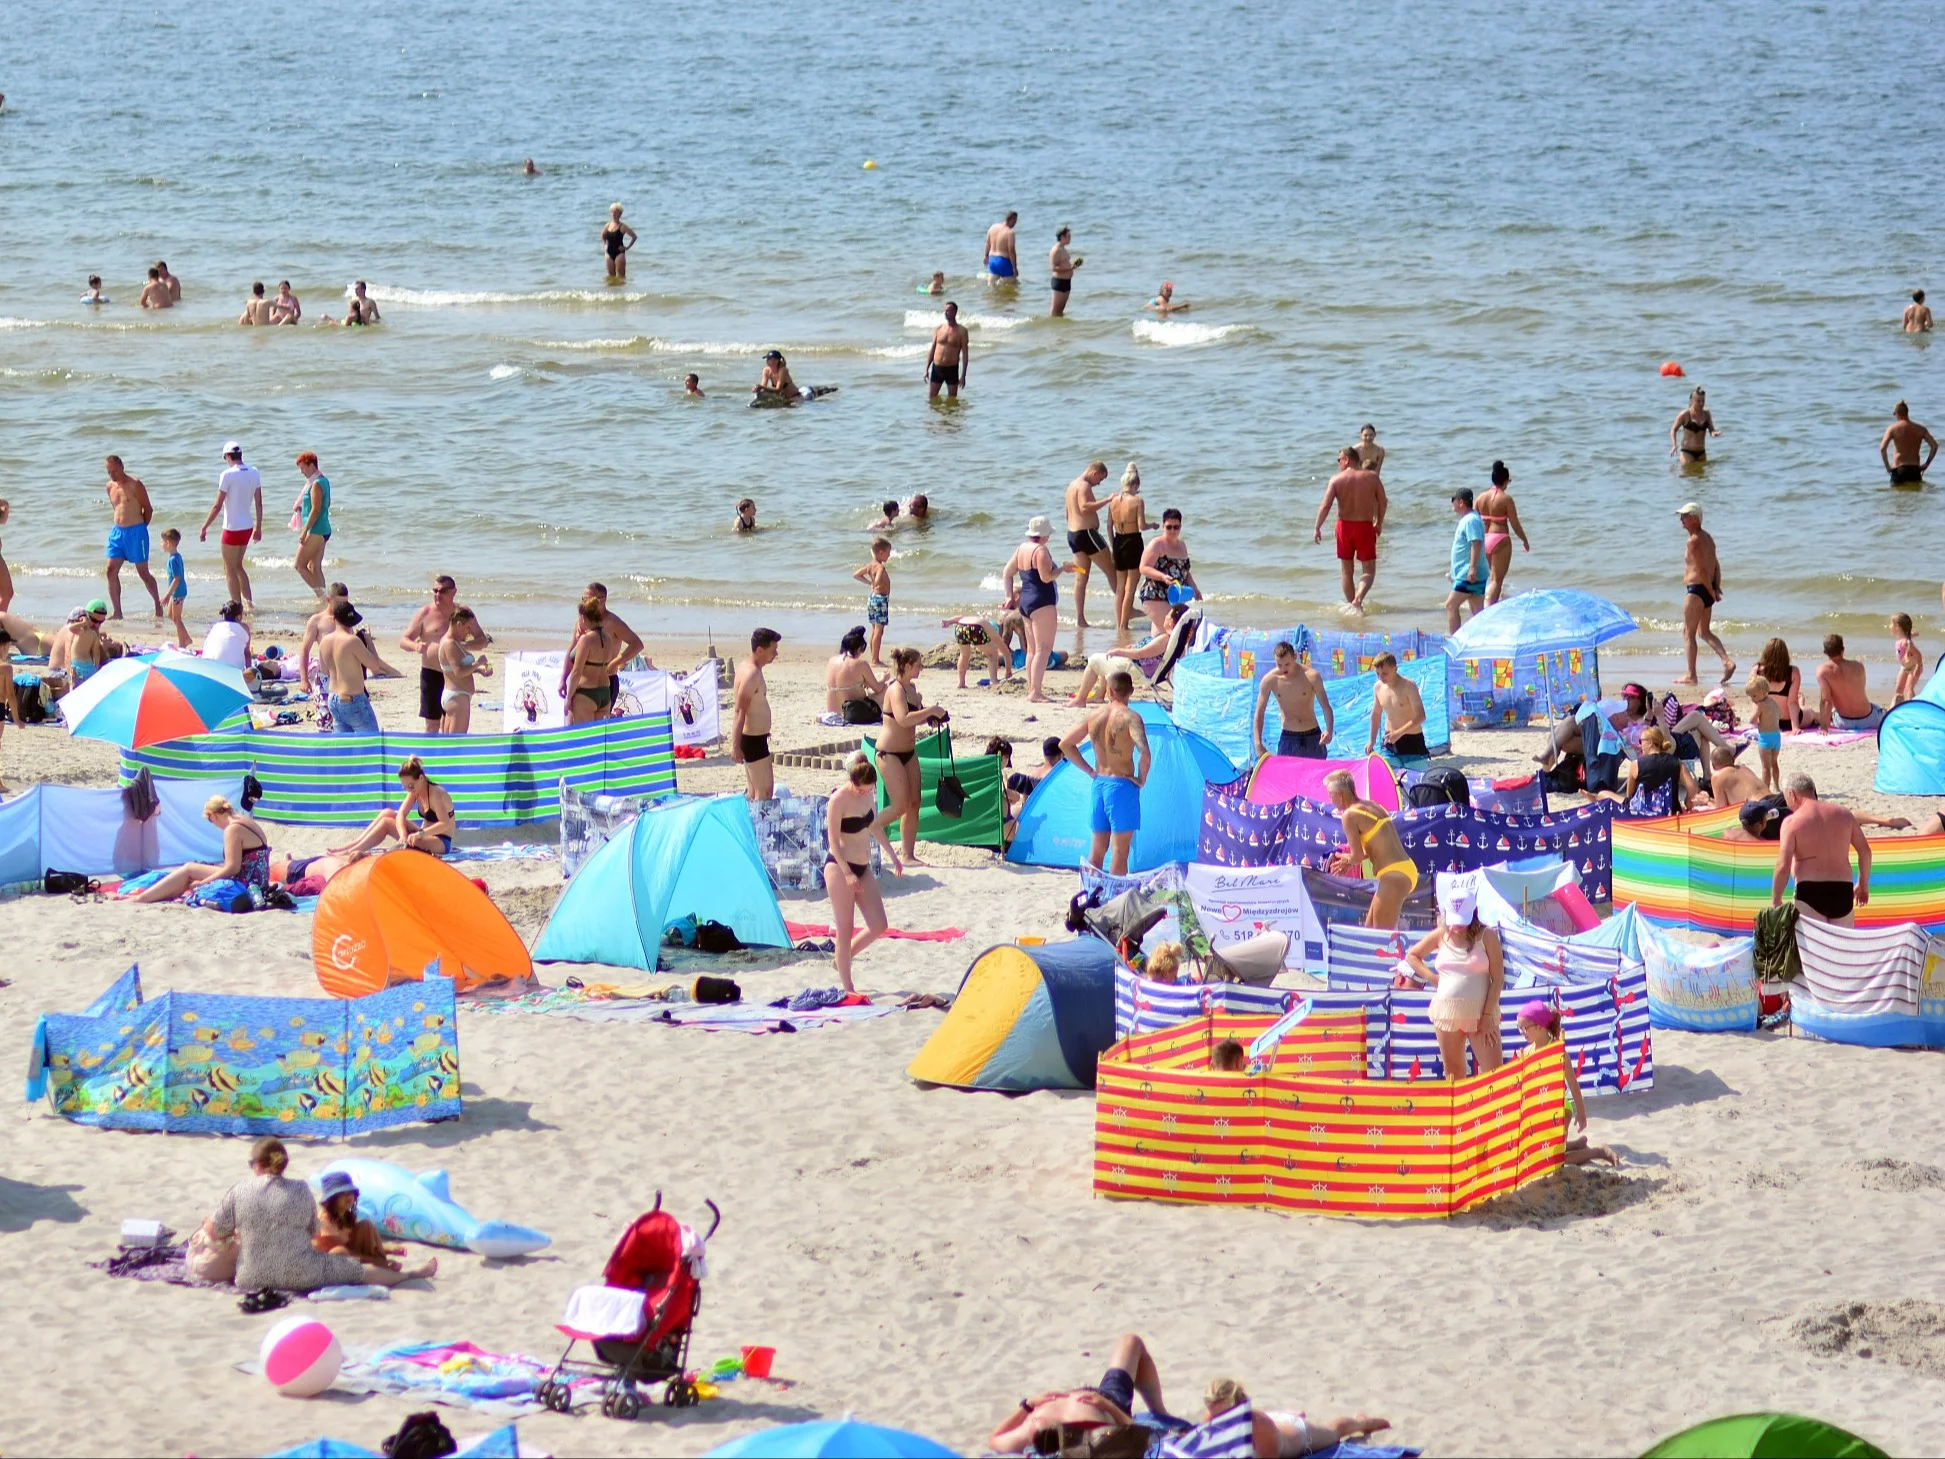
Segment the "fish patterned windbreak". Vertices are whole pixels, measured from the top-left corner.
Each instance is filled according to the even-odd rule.
[[[27,1094],[31,1101],[45,1093],[56,1112],[77,1122],[124,1129],[341,1137],[407,1122],[457,1118],[462,1113],[454,991],[451,981],[432,977],[355,1000],[259,998],[175,992],[144,1002],[138,968],[132,967],[81,1015],[43,1014],[36,1029]]]

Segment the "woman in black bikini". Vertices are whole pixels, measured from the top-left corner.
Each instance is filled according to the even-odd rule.
[[[1692,392],[1689,404],[1678,414],[1670,428],[1670,456],[1679,452],[1683,464],[1703,462],[1706,458],[1706,441],[1709,436],[1720,434],[1705,403],[1705,392],[1699,387]]]
[[[401,766],[396,776],[407,795],[396,810],[381,811],[360,838],[346,846],[328,849],[326,855],[355,859],[387,839],[398,839],[402,849],[415,849],[440,858],[450,852],[457,827],[456,811],[450,793],[427,776],[420,758],[412,755]],[[416,810],[420,822],[415,828],[411,819]]]
[[[224,862],[219,866],[191,862],[177,868],[134,897],[140,903],[172,901],[191,890],[217,880],[230,879],[267,892],[270,885],[270,853],[267,835],[252,817],[237,812],[228,799],[220,795],[209,798],[204,809],[204,817],[223,834]]]
[[[887,807],[881,826],[888,837],[891,822],[900,821],[904,860],[907,864],[920,865],[916,857],[921,787],[921,773],[916,754],[916,731],[922,725],[944,723],[948,717],[944,708],[925,706],[915,684],[923,666],[919,651],[908,647],[895,650],[892,655],[894,678],[885,695],[883,731],[876,748],[885,768]]]
[[[851,764],[847,784],[832,793],[827,806],[827,839],[830,850],[823,867],[823,877],[832,905],[836,947],[835,968],[845,992],[852,992],[851,965],[855,955],[887,932],[888,920],[881,893],[869,861],[871,840],[877,839],[891,863],[894,875],[902,875],[903,865],[876,813],[878,775],[872,765],[860,755]],[[866,931],[854,936],[854,913],[862,910]]]
[[[580,637],[576,640],[567,675],[569,688],[568,723],[573,726],[588,723],[613,713],[614,682],[628,656],[618,645],[616,636],[607,632],[606,606],[599,597],[588,595],[580,605],[582,625]]]
[[[1140,568],[1146,544],[1144,533],[1149,526],[1145,517],[1145,504],[1140,494],[1142,483],[1137,463],[1130,461],[1124,471],[1119,491],[1107,500],[1112,558],[1116,573],[1116,642],[1125,641],[1125,635],[1133,620],[1136,591],[1142,579]]]
[[[638,241],[636,231],[622,221],[623,205],[617,202],[610,206],[609,220],[600,233],[606,256],[607,280],[612,283],[626,280],[626,252]]]

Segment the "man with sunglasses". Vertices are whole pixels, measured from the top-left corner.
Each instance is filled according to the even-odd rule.
[[[433,581],[429,603],[418,609],[398,643],[402,650],[420,655],[420,712],[425,734],[438,734],[444,714],[442,699],[446,682],[439,656],[440,647],[452,629],[452,616],[457,607],[455,579],[443,573]],[[465,647],[484,647],[493,641],[474,618],[463,621],[454,638]]]
[[[261,542],[263,516],[261,478],[256,468],[245,465],[241,444],[233,440],[226,443],[223,453],[225,468],[219,477],[217,498],[207,514],[198,538],[205,542],[211,525],[222,515],[221,553],[228,597],[242,603],[246,613],[254,613],[251,585],[245,565],[245,551],[254,542]]]

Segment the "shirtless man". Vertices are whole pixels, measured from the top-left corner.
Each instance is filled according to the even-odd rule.
[[[348,302],[343,323],[347,325],[369,325],[381,322],[377,302],[368,297],[366,281],[355,281],[353,298]]]
[[[1360,460],[1359,464],[1371,472],[1381,474],[1386,454],[1385,448],[1377,442],[1375,425],[1366,422],[1360,429],[1358,448]]]
[[[334,626],[316,642],[317,657],[327,679],[329,707],[334,734],[377,734],[381,731],[367,689],[367,674],[389,676],[397,672],[382,660],[356,630],[362,617],[347,599],[339,598],[328,611]]]
[[[1430,753],[1424,737],[1425,709],[1420,691],[1415,681],[1399,673],[1395,656],[1384,652],[1373,661],[1373,669],[1377,676],[1365,755],[1369,755],[1378,741],[1382,718],[1384,753],[1387,759],[1428,758]]]
[[[106,605],[101,603],[99,612],[91,605],[72,610],[66,624],[54,634],[49,646],[49,675],[55,677],[67,677],[70,687],[80,684],[101,665],[104,645],[100,632],[101,625],[106,616]]]
[[[1098,1386],[1050,1392],[1024,1399],[1000,1421],[989,1438],[988,1448],[997,1454],[1036,1452],[1036,1438],[1050,1430],[1057,1436],[1064,1424],[1121,1427],[1131,1423],[1137,1393],[1151,1414],[1166,1420],[1170,1417],[1164,1408],[1158,1371],[1142,1339],[1131,1333],[1118,1339],[1110,1353],[1109,1366]]]
[[[159,260],[155,266],[160,281],[167,286],[172,304],[180,304],[182,296],[180,280],[170,272],[165,260]]]
[[[455,579],[445,574],[436,578],[430,591],[430,601],[417,610],[398,642],[401,650],[420,655],[420,717],[426,734],[438,734],[444,715],[445,674],[439,652],[441,643],[452,630],[452,613],[457,604]],[[476,620],[467,620],[456,637],[463,647],[484,647],[493,641]]]
[[[126,474],[121,457],[112,455],[105,460],[108,478],[104,488],[113,508],[113,523],[106,541],[106,584],[113,619],[123,618],[119,572],[124,562],[132,564],[141,583],[150,591],[158,621],[163,615],[160,592],[148,565],[150,554],[149,526],[153,515],[153,507],[143,481]]]
[[[1136,593],[1141,579],[1140,566],[1147,546],[1143,534],[1148,529],[1138,467],[1131,461],[1121,477],[1120,489],[1107,500],[1112,565],[1118,575],[1115,581],[1115,629],[1117,640],[1122,640],[1135,614]]]
[[[737,669],[734,690],[734,706],[729,738],[731,761],[744,765],[747,781],[747,797],[754,802],[768,801],[774,794],[774,766],[769,741],[773,718],[763,669],[777,658],[782,635],[768,628],[757,628],[751,634],[751,655]]]
[[[1336,554],[1340,564],[1342,591],[1346,605],[1361,613],[1375,580],[1377,546],[1389,504],[1379,473],[1364,466],[1359,448],[1351,446],[1339,451],[1339,472],[1330,479],[1316,517],[1312,541],[1322,543],[1322,527],[1336,506]],[[1353,592],[1353,559],[1362,564],[1361,581]]]
[[[1716,808],[1730,808],[1738,806],[1762,793],[1763,783],[1761,776],[1736,762],[1734,750],[1725,745],[1711,748],[1711,798]]]
[[[1772,884],[1772,906],[1781,906],[1784,889],[1794,877],[1799,914],[1844,926],[1854,926],[1854,909],[1867,904],[1872,852],[1859,820],[1843,807],[1819,801],[1813,779],[1797,773],[1786,780],[1784,794],[1788,812],[1781,826],[1777,865]],[[1854,887],[1850,859],[1854,850],[1858,864]]]
[[[948,398],[956,399],[962,384],[966,383],[969,375],[969,336],[966,327],[959,323],[956,302],[947,302],[944,308],[944,321],[934,332],[923,373],[928,382],[928,399],[936,399],[942,384],[947,388]]]
[[[1866,732],[1875,730],[1884,717],[1884,709],[1872,704],[1866,691],[1866,667],[1862,662],[1845,658],[1845,642],[1840,634],[1829,634],[1822,640],[1826,661],[1815,670],[1820,702],[1818,712],[1819,725],[1823,731]]]
[[[144,309],[167,309],[173,307],[174,299],[167,284],[161,281],[158,268],[150,268],[147,275],[148,281],[144,287],[139,300],[139,306]]]
[[[1902,317],[1902,327],[1906,333],[1929,332],[1933,327],[1933,319],[1932,312],[1925,301],[1926,297],[1924,290],[1920,289],[1912,293],[1912,303],[1905,307]]]
[[[246,302],[237,324],[244,326],[269,326],[277,323],[276,312],[272,304],[265,296],[265,286],[262,281],[253,283],[251,296]]]
[[[1071,255],[1068,246],[1071,239],[1071,230],[1063,226],[1056,235],[1056,242],[1049,254],[1049,264],[1051,279],[1051,318],[1064,316],[1071,291],[1073,274],[1083,261]]]
[[[335,605],[341,601],[349,601],[348,586],[340,581],[328,584],[324,598],[318,609],[307,619],[301,638],[297,658],[300,674],[300,687],[303,694],[309,697],[314,691],[315,685],[312,670],[313,651],[324,636],[333,630]]]
[[[602,630],[620,640],[616,655],[621,662],[629,662],[643,653],[644,644],[640,637],[608,607],[608,589],[602,582],[589,582],[584,596],[598,599],[603,611]],[[558,696],[564,700],[568,697],[568,678],[576,647],[590,627],[577,611],[575,623],[564,658]],[[617,703],[620,697],[620,678],[618,673],[609,678],[610,704]],[[651,658],[646,662],[649,669],[655,668]]]
[[[1266,753],[1263,736],[1268,701],[1274,693],[1283,722],[1276,753],[1280,756],[1324,759],[1334,732],[1333,711],[1322,676],[1316,669],[1302,665],[1291,643],[1278,642],[1272,650],[1276,667],[1263,678],[1257,695],[1253,725],[1254,750],[1260,760]],[[1317,716],[1321,707],[1322,725]]]
[[[985,239],[981,269],[992,280],[1018,280],[1018,268],[1015,231],[1018,219],[1017,211],[1008,211],[1003,222],[994,224],[988,229]]]
[[[1684,463],[1706,460],[1706,437],[1721,436],[1705,403],[1707,393],[1699,387],[1693,391],[1689,402],[1671,424],[1669,435],[1671,458],[1678,453]]]
[[[1908,404],[1901,399],[1894,407],[1894,419],[1880,441],[1880,455],[1892,485],[1919,485],[1937,453],[1938,442],[1927,428],[1911,419]],[[1928,445],[1929,451],[1921,450]]]
[[[1107,478],[1108,470],[1104,462],[1096,459],[1066,487],[1064,498],[1068,542],[1075,572],[1076,627],[1090,627],[1085,612],[1085,599],[1090,573],[1097,566],[1107,573],[1111,592],[1118,597],[1120,581],[1106,537],[1100,529],[1100,508],[1107,503],[1094,495],[1095,488]]]
[[[1112,843],[1112,875],[1126,875],[1132,838],[1141,826],[1140,793],[1153,762],[1143,720],[1128,706],[1133,687],[1132,675],[1118,671],[1108,676],[1108,704],[1089,713],[1060,740],[1063,757],[1093,780],[1089,813],[1093,840],[1088,864],[1103,870]],[[1090,766],[1077,749],[1083,739],[1091,740],[1095,753],[1095,763]]]
[[[1678,508],[1678,519],[1687,534],[1684,564],[1684,611],[1683,634],[1687,672],[1673,681],[1677,685],[1697,685],[1698,638],[1718,655],[1724,665],[1720,683],[1727,684],[1738,667],[1711,628],[1713,607],[1724,597],[1715,539],[1702,528],[1702,507],[1693,501]]]

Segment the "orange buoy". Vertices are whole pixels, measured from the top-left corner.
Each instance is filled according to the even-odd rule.
[[[1685,373],[1681,365],[1677,361],[1669,360],[1661,365],[1659,373],[1664,377],[1684,377]]]

